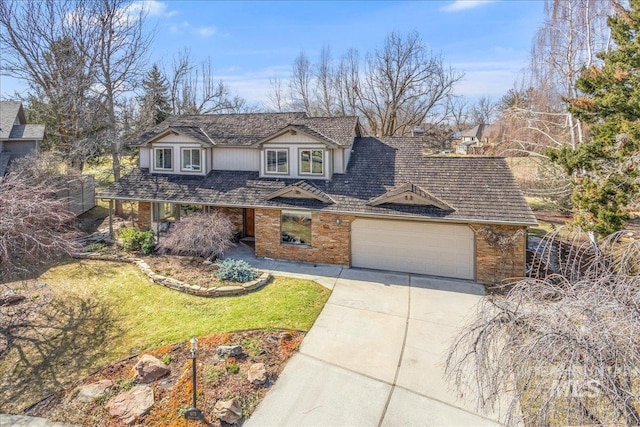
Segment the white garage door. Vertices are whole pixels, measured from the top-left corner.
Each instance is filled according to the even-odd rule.
[[[398,271],[474,280],[474,233],[469,227],[462,225],[369,219],[358,218],[352,223],[351,240],[352,266],[357,267]]]

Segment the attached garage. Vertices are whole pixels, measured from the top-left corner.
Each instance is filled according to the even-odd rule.
[[[356,218],[351,226],[351,257],[353,267],[369,268],[474,280],[475,252],[473,231],[467,225],[460,225],[425,222]]]

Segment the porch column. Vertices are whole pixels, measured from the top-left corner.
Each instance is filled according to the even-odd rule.
[[[113,214],[113,199],[109,199],[109,231],[110,239],[112,240],[114,239],[113,224],[113,218],[112,220]]]

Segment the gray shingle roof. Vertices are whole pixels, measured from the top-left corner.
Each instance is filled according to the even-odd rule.
[[[328,196],[334,203],[325,203],[312,199],[289,199],[283,198],[267,199],[270,194],[296,183],[300,180],[258,178],[258,172],[226,171],[213,171],[205,177],[192,177],[176,175],[154,175],[145,170],[135,170],[99,194],[100,198],[193,203],[226,206],[300,208],[361,214],[422,217],[457,222],[495,222],[534,225],[536,220],[518,187],[504,159],[484,157],[439,157],[422,155],[422,144],[414,138],[356,138],[347,174],[333,176],[332,181],[308,180],[320,191]],[[414,184],[426,193],[451,206],[454,210],[445,210],[430,206],[389,204],[370,206],[370,201],[408,182]]]
[[[45,125],[28,124],[26,125],[14,125],[8,138],[11,139],[40,140],[44,139]]]
[[[189,135],[205,142],[209,141],[215,145],[248,146],[255,144],[291,125],[298,126],[310,133],[315,134],[337,145],[344,146],[350,145],[353,138],[357,121],[357,117],[333,117],[329,118],[313,117],[307,117],[305,113],[252,113],[248,114],[221,114],[173,116],[146,132],[142,136],[132,143],[132,145],[141,145],[172,127],[187,134],[187,129],[191,129]]]
[[[17,101],[0,101],[0,139],[8,139],[21,107],[21,102]]]
[[[4,140],[11,139],[36,140],[42,140],[44,137],[45,125],[27,124],[25,122],[24,112],[21,112],[22,104],[20,101],[0,101],[0,139]],[[15,124],[17,119],[19,124]]]

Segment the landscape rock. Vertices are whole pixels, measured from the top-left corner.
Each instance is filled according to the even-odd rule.
[[[250,382],[255,385],[261,385],[265,383],[267,379],[267,372],[264,363],[255,363],[250,366],[247,377]]]
[[[144,383],[150,383],[166,375],[170,372],[170,368],[157,358],[147,354],[144,354],[133,368],[136,374],[135,379],[137,382]]]
[[[132,389],[113,398],[107,403],[106,408],[111,416],[118,419],[126,424],[131,424],[135,422],[136,418],[145,415],[154,404],[154,394],[151,387],[144,385],[133,386]]]
[[[231,424],[237,424],[242,417],[242,409],[238,400],[235,397],[234,399],[223,401],[221,400],[216,403],[214,407],[214,413],[217,418],[226,423]]]
[[[108,391],[113,385],[113,381],[107,379],[84,385],[76,388],[77,392],[75,399],[82,402],[90,402],[105,395]]]
[[[241,345],[230,346],[226,346],[222,345],[224,346],[218,346],[216,350],[216,354],[221,357],[235,357],[239,356],[243,354],[243,350]]]

